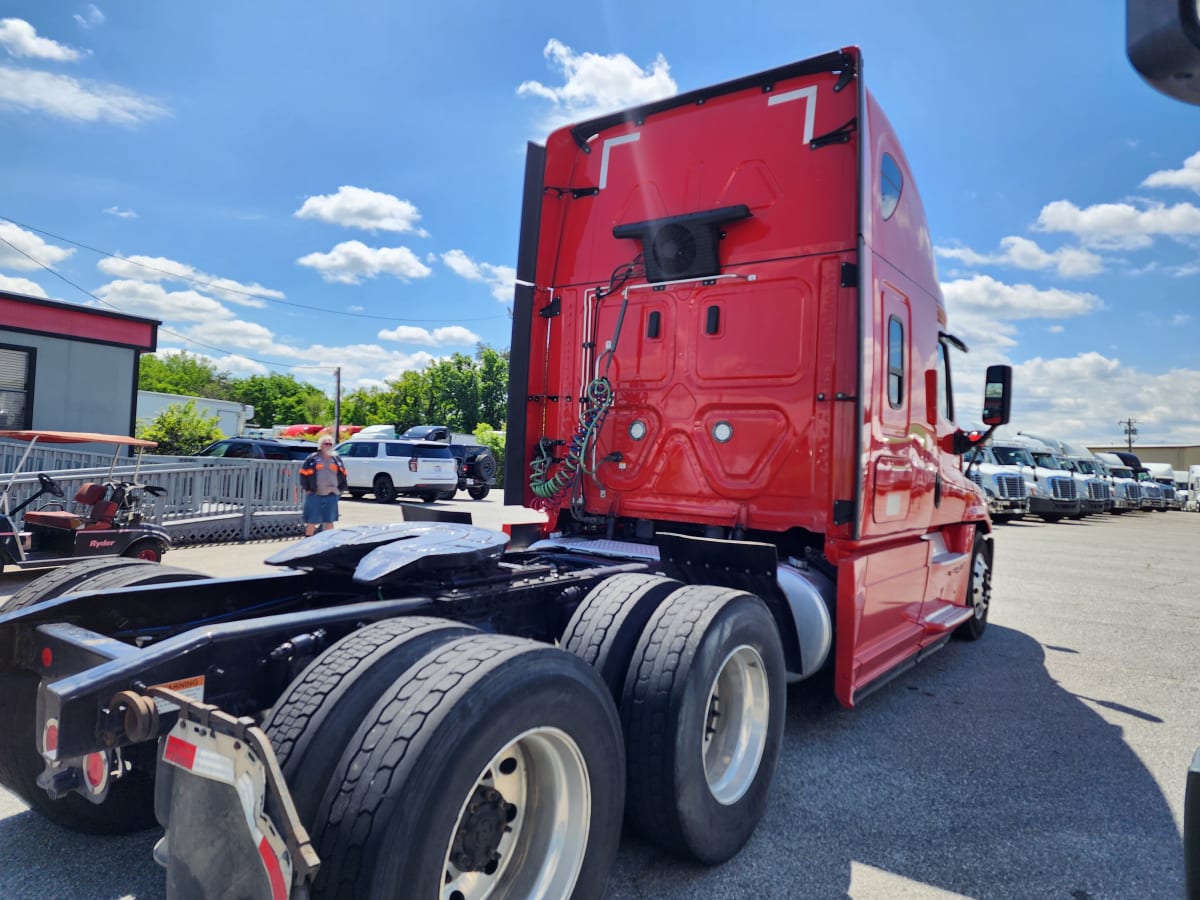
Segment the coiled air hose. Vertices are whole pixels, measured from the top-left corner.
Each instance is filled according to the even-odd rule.
[[[534,508],[545,508],[557,505],[571,490],[585,467],[584,461],[588,449],[595,443],[614,398],[612,386],[606,377],[600,376],[590,382],[585,392],[587,402],[581,410],[580,419],[574,434],[568,443],[565,458],[557,472],[550,474],[550,468],[554,463],[552,443],[544,440],[539,444],[537,455],[531,462],[530,487],[538,499]]]

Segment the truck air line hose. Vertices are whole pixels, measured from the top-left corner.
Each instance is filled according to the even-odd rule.
[[[538,454],[531,463],[530,487],[538,499],[534,508],[544,508],[557,505],[575,483],[584,467],[584,459],[587,451],[597,438],[606,416],[613,403],[614,395],[608,377],[601,376],[592,380],[585,391],[587,403],[581,411],[579,423],[567,446],[566,456],[557,472],[550,476],[549,469],[554,462],[552,446],[545,443],[539,445]]]

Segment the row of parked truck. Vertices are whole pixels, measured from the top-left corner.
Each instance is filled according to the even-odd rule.
[[[1188,473],[1177,472],[1167,463],[1142,463],[1136,455],[1127,452],[1095,453],[1081,446],[1046,436],[1020,432],[1016,436],[993,439],[988,446],[976,449],[970,477],[985,491],[993,520],[1004,521],[1031,515],[1052,523],[1065,518],[1079,519],[1087,515],[1103,513],[1121,514],[1133,510],[1179,510],[1196,507],[1188,498],[1196,492]],[[1194,467],[1195,482],[1200,483],[1200,467]]]

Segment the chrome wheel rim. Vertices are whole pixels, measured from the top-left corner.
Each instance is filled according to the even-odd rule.
[[[706,706],[702,750],[704,772],[711,795],[722,805],[730,805],[738,801],[749,789],[758,771],[766,745],[770,707],[769,685],[763,659],[757,650],[747,645],[741,645],[730,652],[723,662],[710,689]]]
[[[990,600],[990,573],[987,561],[983,554],[980,553],[976,555],[972,573],[971,592],[971,597],[975,618],[982,621],[987,614]]]
[[[591,812],[590,782],[583,756],[574,740],[558,728],[539,728],[525,732],[510,742],[483,768],[463,802],[445,854],[440,897],[444,900],[482,900],[486,898],[559,898],[571,896],[586,854]]]

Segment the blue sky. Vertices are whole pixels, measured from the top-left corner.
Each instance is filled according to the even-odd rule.
[[[952,328],[972,346],[958,389],[960,410],[975,411],[981,366],[1003,359],[1016,365],[1015,426],[1096,442],[1120,439],[1119,418],[1134,417],[1143,442],[1200,442],[1200,110],[1161,97],[1140,81],[1124,54],[1124,2],[1046,2],[714,2],[487,3],[408,4],[379,0],[318,4],[257,0],[253,4],[9,1],[0,17],[0,217],[0,235],[29,256],[0,243],[0,287],[82,303],[96,302],[28,259],[32,257],[119,310],[163,319],[160,345],[202,352],[236,375],[283,370],[328,389],[337,365],[347,387],[377,384],[447,353],[509,344],[508,300],[516,251],[525,140],[542,138],[552,125],[742,75],[853,43],[864,48],[866,79],[899,133],[926,205]],[[127,257],[104,257],[71,241]]]

